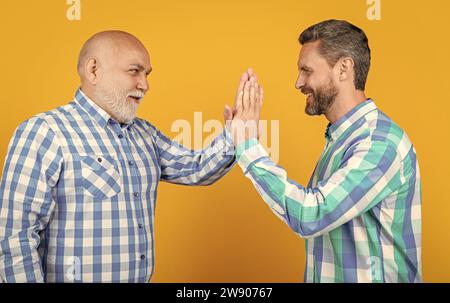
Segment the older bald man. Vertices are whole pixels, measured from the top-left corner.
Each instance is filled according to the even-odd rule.
[[[0,278],[7,282],[148,282],[152,276],[154,260],[154,240],[153,229],[155,202],[159,180],[186,185],[210,185],[231,170],[235,160],[233,144],[228,131],[224,131],[209,147],[199,152],[188,150],[170,140],[148,122],[135,117],[138,106],[148,89],[147,76],[151,71],[149,55],[143,44],[132,35],[117,30],[97,33],[84,44],[79,57],[78,67],[81,83],[73,102],[48,112],[39,114],[21,124],[17,129],[10,143],[1,182],[0,194]],[[250,76],[246,72],[239,87]],[[232,114],[228,109],[227,115],[231,118]]]

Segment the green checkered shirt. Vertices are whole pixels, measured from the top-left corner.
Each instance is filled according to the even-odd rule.
[[[406,133],[388,117],[377,108],[373,100],[369,99],[354,108],[343,117],[327,128],[325,148],[307,187],[301,185],[288,178],[285,170],[274,163],[256,139],[249,140],[239,145],[237,151],[238,163],[273,212],[301,237],[306,238],[306,261],[305,282],[421,282],[421,191],[420,174],[415,150]]]

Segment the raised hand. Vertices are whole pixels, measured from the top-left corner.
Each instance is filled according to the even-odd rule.
[[[237,146],[242,142],[252,138],[259,138],[259,125],[260,113],[263,97],[263,89],[257,82],[257,78],[252,69],[248,69],[241,77],[240,82],[236,96],[235,105],[233,109],[228,106],[225,107],[224,115],[228,129],[232,132],[234,144]]]

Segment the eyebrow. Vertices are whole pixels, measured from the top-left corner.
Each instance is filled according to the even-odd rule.
[[[139,64],[130,64],[131,67],[134,67],[141,71],[145,71],[146,69],[143,65]],[[146,75],[150,74],[150,73],[152,70],[151,66],[150,69],[149,68],[146,72]]]
[[[307,71],[312,71],[313,69],[307,66],[303,65],[301,67],[300,65],[300,70]]]

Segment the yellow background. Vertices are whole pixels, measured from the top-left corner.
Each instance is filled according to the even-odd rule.
[[[154,70],[149,78],[150,90],[138,113],[170,136],[178,135],[170,131],[171,124],[178,119],[185,119],[193,123],[194,111],[203,112],[203,120],[221,119],[224,104],[233,102],[234,94],[241,72],[251,66],[256,70],[265,89],[263,119],[280,121],[280,163],[298,183],[306,184],[324,145],[325,117],[308,117],[304,113],[305,98],[293,88],[297,74],[298,34],[309,25],[330,18],[345,19],[363,28],[369,37],[373,60],[366,93],[409,134],[417,150],[423,181],[423,279],[428,282],[450,281],[450,248],[449,131],[450,94],[448,89],[450,2],[443,0],[414,1],[400,0],[381,0],[381,21],[368,21],[366,0],[274,1],[211,1],[81,0],[81,21],[70,21],[65,17],[68,6],[65,0],[18,1],[2,0],[0,6],[0,68],[0,124],[0,156],[2,168],[9,140],[18,124],[33,115],[59,106],[71,100],[77,87],[76,60],[81,45],[91,34],[104,29],[119,29],[131,32],[141,39],[149,49]],[[156,215],[156,265],[152,282],[302,282],[305,261],[304,242],[271,213],[237,166],[231,173],[210,188],[183,187],[164,183],[159,188]]]

